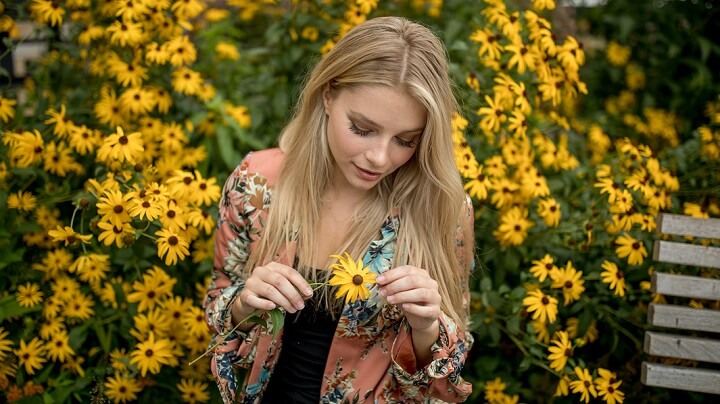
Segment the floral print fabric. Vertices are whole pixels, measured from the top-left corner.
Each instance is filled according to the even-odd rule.
[[[464,401],[473,388],[461,378],[460,372],[472,343],[472,336],[463,332],[446,316],[441,317],[439,338],[432,348],[433,360],[428,366],[417,370],[412,343],[411,330],[397,306],[384,304],[377,287],[372,287],[370,298],[345,305],[335,333],[327,361],[321,392],[321,403],[358,402],[376,403]],[[281,165],[282,153],[277,149],[250,153],[227,179],[219,206],[213,278],[204,302],[207,322],[215,334],[214,343],[221,340],[233,327],[230,309],[233,300],[241,291],[245,281],[244,266],[255,240],[259,237],[271,200],[272,185]],[[224,402],[259,403],[280,353],[282,329],[275,339],[267,328],[256,326],[248,332],[234,332],[214,350],[211,365]],[[376,274],[389,270],[395,251],[396,235],[401,215],[394,211],[385,221],[379,231],[380,238],[370,243],[362,261]],[[244,380],[239,380],[236,370],[246,368]],[[294,246],[288,246],[288,256],[294,258]]]

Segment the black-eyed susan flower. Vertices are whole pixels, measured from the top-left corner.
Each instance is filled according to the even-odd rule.
[[[15,113],[14,107],[18,101],[0,96],[0,119],[4,123],[8,123],[14,117]]]
[[[122,403],[133,402],[137,399],[137,395],[143,388],[138,380],[129,376],[125,373],[115,373],[115,375],[109,377],[105,380],[103,394],[115,403]]]
[[[21,339],[19,343],[19,348],[13,351],[17,357],[19,365],[24,366],[26,374],[34,375],[36,371],[42,369],[43,365],[47,360],[45,357],[45,350],[43,342],[39,338],[35,337],[28,343]]]
[[[624,400],[624,393],[618,389],[622,383],[622,381],[618,379],[615,373],[603,368],[597,368],[598,376],[595,380],[595,384],[597,391],[599,397],[609,404],[622,404]]]
[[[61,226],[59,225],[53,230],[48,231],[48,235],[52,238],[54,242],[63,242],[65,246],[72,245],[79,241],[85,244],[89,244],[91,239],[92,239],[92,235],[86,235],[80,234],[75,232],[73,228],[68,226]]]
[[[465,184],[464,189],[468,192],[470,196],[479,200],[485,200],[488,196],[488,190],[491,186],[491,182],[489,178],[483,171],[483,167],[479,166],[475,173],[469,181]]]
[[[174,90],[182,94],[189,95],[197,95],[202,91],[203,79],[200,73],[185,67],[181,67],[174,71],[171,76],[171,82]]]
[[[59,332],[53,333],[45,344],[46,356],[56,362],[64,362],[75,354],[75,352],[69,344],[69,338],[66,330],[61,330]]]
[[[532,320],[539,320],[544,323],[551,322],[549,323],[555,322],[558,310],[557,306],[558,302],[556,298],[550,295],[546,295],[539,289],[528,292],[528,296],[523,299],[523,305],[527,307],[527,311],[532,314]]]
[[[497,239],[501,246],[507,247],[521,245],[527,236],[527,230],[534,224],[529,220],[527,218],[527,211],[519,207],[513,207],[501,215],[500,219],[500,223],[496,230],[493,232],[493,236]]]
[[[130,21],[116,21],[107,28],[107,34],[109,34],[111,44],[123,47],[128,46],[135,46],[141,43],[146,37],[141,23]]]
[[[500,125],[507,120],[507,116],[505,113],[505,109],[502,105],[501,101],[496,95],[494,99],[486,95],[485,97],[485,101],[488,106],[479,108],[477,112],[477,115],[482,117],[479,125],[481,129],[490,132],[496,132],[500,129]]]
[[[583,273],[575,269],[571,261],[568,261],[565,268],[560,269],[557,277],[553,278],[553,282],[551,283],[551,287],[556,288],[561,288],[564,299],[564,306],[580,299],[581,294],[585,291],[584,282],[582,278]]]
[[[207,383],[192,379],[182,379],[176,386],[180,392],[183,402],[190,403],[207,402],[210,398]]]
[[[550,362],[550,367],[561,374],[566,365],[568,358],[571,358],[574,354],[573,346],[569,339],[568,333],[564,331],[557,331],[555,334],[548,349],[549,353],[548,358]]]
[[[579,365],[574,368],[575,375],[578,379],[570,381],[570,387],[572,392],[581,394],[581,400],[587,404],[590,400],[590,396],[597,397],[597,392],[593,383],[593,379],[588,370],[580,367]]]
[[[141,157],[144,150],[144,145],[141,132],[134,132],[128,135],[125,134],[122,128],[118,126],[115,133],[107,137],[103,142],[97,152],[97,156],[98,160],[107,162],[114,161],[134,163]]]
[[[553,198],[547,198],[542,200],[538,204],[537,211],[540,216],[548,227],[556,227],[559,225],[562,214],[561,208],[559,203]]]
[[[31,17],[37,22],[42,25],[46,25],[54,27],[58,27],[62,24],[66,11],[57,1],[43,0],[34,0],[30,6]]]
[[[134,240],[135,229],[128,223],[123,223],[119,226],[115,226],[114,224],[104,221],[100,221],[97,225],[102,231],[98,236],[98,241],[103,242],[104,246],[109,246],[115,244],[117,248],[122,248],[129,244]]]
[[[37,203],[37,198],[30,192],[20,191],[16,193],[11,193],[7,198],[7,207],[10,209],[23,210],[21,211],[30,212],[35,208]]]
[[[648,254],[647,250],[642,242],[628,235],[622,235],[615,240],[616,250],[615,250],[618,257],[622,259],[627,258],[629,265],[640,265]]]
[[[128,193],[124,194],[119,191],[108,190],[99,198],[96,205],[98,213],[101,216],[102,220],[108,222],[117,227],[122,227],[122,225],[131,221],[131,217],[129,211],[132,194]]]
[[[143,340],[147,338],[151,332],[155,334],[156,337],[163,338],[168,338],[172,337],[171,330],[173,327],[173,323],[171,319],[165,311],[159,307],[143,312],[139,312],[137,315],[133,316],[133,323],[134,327],[129,333],[138,340]],[[176,329],[183,328],[176,325]]]
[[[602,282],[608,284],[610,290],[613,290],[616,295],[623,297],[625,294],[626,286],[626,282],[625,277],[623,272],[619,270],[616,264],[610,261],[605,260],[601,266],[603,270],[601,274]]]
[[[93,316],[95,312],[93,308],[95,303],[91,296],[79,292],[74,294],[65,304],[65,315],[70,318],[75,317],[81,320],[86,320]]]
[[[12,351],[13,341],[8,338],[9,332],[2,327],[0,327],[0,360],[3,360],[10,351]]]
[[[507,386],[500,377],[496,377],[495,379],[485,382],[484,387],[485,392],[484,395],[486,402],[494,402],[500,399],[504,394],[505,390]]]
[[[222,42],[217,43],[215,47],[216,58],[220,60],[228,60],[237,61],[240,56],[239,52],[237,48],[234,44],[226,42],[220,41]]]
[[[119,98],[114,90],[105,89],[100,91],[100,98],[93,107],[93,111],[95,116],[100,123],[115,127],[120,126],[125,124],[127,118],[126,113]]]
[[[333,255],[330,257],[339,260],[334,264],[330,266],[333,275],[327,284],[334,286],[338,286],[335,296],[337,298],[345,297],[345,303],[351,303],[359,299],[362,300],[366,299],[371,295],[367,284],[375,284],[375,274],[370,271],[369,267],[365,266],[361,258],[355,261],[350,257],[349,253],[345,253],[345,256]]]
[[[130,205],[129,212],[130,216],[138,218],[142,220],[153,221],[159,218],[162,214],[162,210],[159,202],[154,201],[149,197],[145,199],[134,199],[130,201]]]
[[[179,235],[176,231],[168,229],[162,229],[155,233],[158,237],[157,241],[158,251],[158,256],[164,259],[165,265],[175,265],[178,260],[184,260],[189,254],[189,243],[185,238]]]
[[[541,282],[542,282],[549,276],[552,278],[556,277],[559,270],[557,266],[554,263],[554,258],[547,253],[544,257],[539,260],[532,261],[533,266],[530,269],[531,274]]]
[[[569,384],[570,380],[569,376],[566,374],[559,379],[554,395],[554,397],[563,397],[568,395],[569,393]]]
[[[130,364],[137,366],[142,376],[146,376],[148,373],[155,374],[159,373],[162,366],[170,364],[171,360],[173,356],[172,351],[172,345],[168,339],[164,338],[156,339],[154,333],[151,332],[147,339],[137,344],[135,349],[130,354]]]
[[[38,304],[42,301],[43,293],[40,289],[39,285],[35,283],[28,282],[24,285],[19,285],[16,296],[16,300],[20,306],[25,307],[30,307],[34,306]]]

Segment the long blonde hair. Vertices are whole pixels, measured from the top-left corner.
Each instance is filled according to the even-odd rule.
[[[427,109],[427,122],[414,155],[406,164],[382,180],[374,190],[374,195],[358,207],[341,252],[347,251],[356,259],[363,254],[370,241],[377,238],[379,228],[393,208],[399,209],[401,217],[393,266],[408,264],[423,268],[438,282],[442,301],[441,308],[463,329],[468,315],[463,302],[474,241],[472,230],[463,210],[466,197],[459,174],[454,163],[451,124],[452,115],[457,105],[452,92],[445,49],[439,40],[426,27],[399,17],[380,17],[367,21],[351,30],[316,66],[307,79],[291,121],[280,135],[279,146],[285,154],[283,166],[273,192],[273,200],[262,235],[250,257],[246,267],[248,271],[277,258],[286,243],[298,241],[298,270],[308,278],[323,192],[332,176],[333,162],[326,138],[327,119],[322,98],[323,89],[329,84],[332,92],[372,85],[381,85],[401,89],[419,101]],[[456,242],[459,231],[464,243],[459,257]]]

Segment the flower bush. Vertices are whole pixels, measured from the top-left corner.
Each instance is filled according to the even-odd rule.
[[[471,318],[476,340],[463,373],[475,386],[472,399],[491,402],[546,401],[616,402],[703,397],[643,387],[638,383],[647,303],[667,299],[649,292],[649,273],[661,269],[718,277],[717,272],[656,264],[649,258],[658,212],[677,212],[700,217],[720,216],[720,107],[717,66],[720,52],[708,37],[717,21],[688,3],[669,16],[656,6],[611,1],[600,10],[560,8],[554,0],[465,2],[461,0],[352,0],[348,1],[198,0],[68,1],[28,0],[0,5],[0,34],[9,52],[23,42],[17,22],[31,19],[50,50],[22,83],[14,82],[6,70],[0,70],[9,83],[0,89],[0,233],[0,397],[5,400],[87,401],[104,397],[114,402],[147,401],[170,397],[186,402],[219,401],[205,356],[210,341],[200,305],[212,264],[212,237],[220,184],[246,151],[271,145],[285,122],[306,70],[352,27],[375,15],[404,15],[433,27],[447,45],[460,106],[454,121],[457,166],[475,203],[478,267],[472,279]],[[657,51],[671,45],[683,63],[665,61]],[[652,32],[646,35],[639,26],[649,12],[657,16]],[[571,19],[579,26],[569,36],[556,28]],[[690,302],[693,307],[718,308],[718,302]]]

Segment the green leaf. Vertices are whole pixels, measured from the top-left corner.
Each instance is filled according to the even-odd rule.
[[[23,307],[19,305],[15,298],[15,294],[11,294],[0,299],[0,322],[7,320],[5,319],[19,318],[29,313],[34,312],[41,310],[42,305],[36,305],[32,307]]]
[[[511,334],[516,335],[520,334],[520,319],[519,315],[514,315],[507,320],[506,325],[508,329],[508,330]]]
[[[285,319],[284,315],[278,307],[268,312],[272,326],[270,331],[272,332],[273,337],[277,336],[279,330],[283,328],[284,324],[284,319]]]

